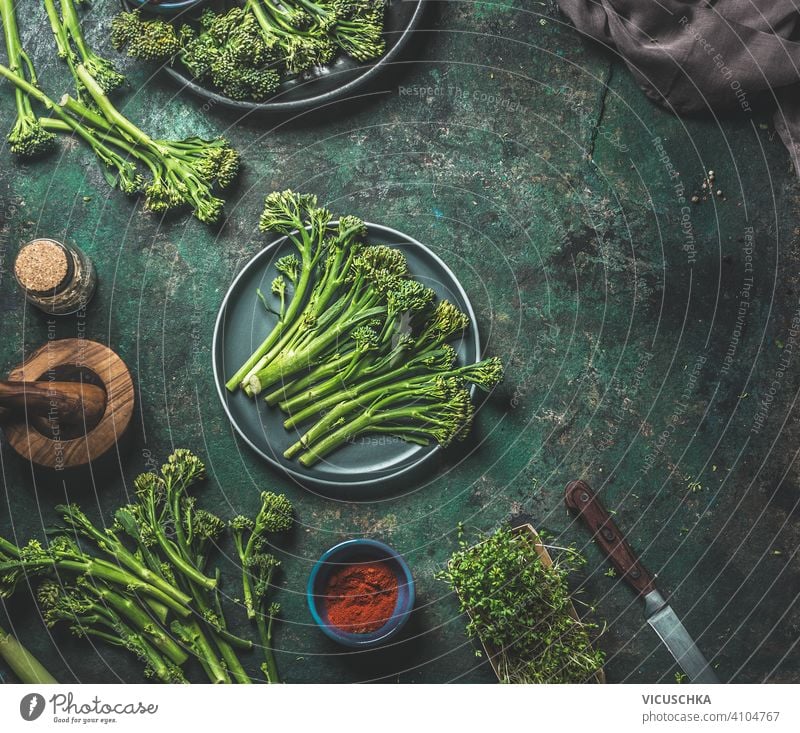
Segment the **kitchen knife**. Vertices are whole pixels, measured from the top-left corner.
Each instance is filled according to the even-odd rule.
[[[653,628],[690,680],[695,683],[720,683],[718,678],[675,613],[662,594],[656,589],[654,579],[641,563],[604,506],[588,485],[582,481],[572,481],[565,488],[565,503],[572,510],[576,512],[592,532],[594,538],[619,574],[637,593],[644,600],[644,615],[649,625]]]

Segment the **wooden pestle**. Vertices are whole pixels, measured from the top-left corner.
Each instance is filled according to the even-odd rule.
[[[51,381],[0,381],[0,418],[5,422],[13,422],[16,416],[38,417],[66,424],[95,424],[102,416],[106,407],[106,395],[103,389],[90,383]]]

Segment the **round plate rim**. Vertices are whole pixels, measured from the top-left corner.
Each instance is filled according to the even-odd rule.
[[[231,283],[222,300],[215,321],[210,355],[216,391],[228,420],[242,440],[272,467],[294,479],[301,487],[308,489],[318,488],[361,489],[395,481],[400,477],[418,469],[422,464],[431,460],[442,450],[441,445],[436,445],[414,462],[390,473],[376,477],[355,481],[344,482],[306,475],[284,465],[266,453],[249,438],[232,414],[226,398],[229,393],[225,385],[226,379],[218,367],[217,351],[222,345],[222,325],[229,301],[239,282],[270,252],[287,240],[285,235],[276,238],[256,253],[242,268]],[[470,318],[470,328],[475,345],[475,352],[479,360],[482,351],[480,333],[473,305],[459,279],[452,270],[431,248],[406,234],[391,227],[364,221],[368,233],[377,231],[411,245],[419,248],[439,266],[450,279],[449,285],[458,293],[464,303],[466,315]],[[475,385],[470,386],[470,396],[474,399]]]
[[[210,90],[194,81],[169,64],[163,66],[164,71],[176,82],[196,96],[234,110],[266,112],[298,112],[312,109],[322,104],[336,101],[350,92],[362,87],[383,71],[406,47],[411,36],[418,27],[429,0],[416,0],[417,6],[410,21],[393,47],[385,55],[381,57],[362,74],[342,86],[306,99],[284,102],[251,102],[235,100]]]

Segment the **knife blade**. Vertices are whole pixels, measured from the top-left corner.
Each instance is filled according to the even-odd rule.
[[[674,611],[656,587],[653,576],[646,570],[602,503],[585,481],[572,481],[565,488],[565,504],[572,510],[576,512],[592,532],[593,537],[624,581],[644,600],[644,615],[647,622],[654,630],[691,682],[709,684],[719,683],[717,676]]]

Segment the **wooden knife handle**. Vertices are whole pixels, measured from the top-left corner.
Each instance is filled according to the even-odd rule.
[[[601,548],[619,574],[639,595],[643,596],[655,589],[654,578],[641,563],[600,500],[585,482],[580,480],[570,482],[565,488],[565,503],[572,510],[577,513],[591,531],[594,539]]]

